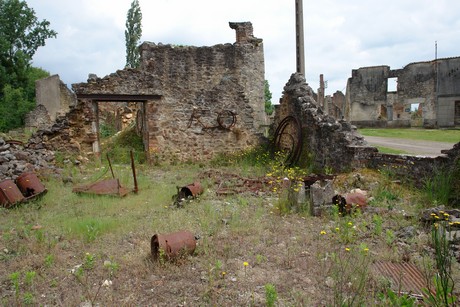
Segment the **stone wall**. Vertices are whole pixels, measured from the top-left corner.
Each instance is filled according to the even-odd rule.
[[[455,113],[455,105],[460,99],[460,57],[456,57],[424,62],[410,63],[402,69],[392,70],[387,66],[364,67],[352,70],[352,76],[348,79],[346,100],[351,112],[346,118],[353,123],[359,126],[400,127],[407,127],[414,123],[412,116],[411,105],[420,104],[422,107],[423,127],[452,127],[459,124],[454,119],[460,115]],[[397,78],[397,88],[395,92],[388,92],[388,78]]]
[[[73,84],[72,88],[78,96],[99,95],[154,95],[161,98],[146,101],[145,113],[148,133],[148,150],[151,156],[166,160],[178,160],[182,161],[210,159],[220,153],[227,153],[245,149],[258,144],[263,131],[265,121],[264,104],[264,57],[262,40],[252,37],[252,25],[248,23],[230,23],[231,27],[237,31],[237,42],[233,44],[221,44],[209,47],[181,46],[157,44],[145,41],[140,47],[141,61],[140,69],[124,69],[103,78],[92,77],[85,83]]]
[[[303,142],[300,165],[312,162],[316,170],[323,171],[326,167],[331,169],[335,172],[346,171],[354,168],[365,167],[373,153],[376,152],[376,148],[368,146],[364,138],[357,133],[356,128],[346,121],[338,120],[324,113],[323,109],[319,107],[313,97],[312,91],[301,74],[295,73],[291,77],[284,88],[283,95],[280,101],[280,105],[276,107],[275,126],[288,116],[292,116],[296,117],[301,126]]]
[[[425,180],[431,179],[436,175],[443,171],[450,171],[455,169],[460,173],[460,141],[451,149],[442,151],[443,155],[436,157],[410,156],[404,155],[384,154],[376,152],[374,153],[368,163],[368,167],[373,168],[380,169],[391,174],[396,178],[399,178],[403,181],[409,182],[420,188],[424,188]],[[453,182],[454,194],[460,197],[460,182]]]
[[[36,100],[37,108],[31,112],[26,117],[26,128],[30,128],[45,129],[52,125],[58,116],[64,115],[71,110],[69,109],[77,104],[76,98],[74,93],[70,91],[64,83],[60,80],[59,75],[52,75],[52,76],[45,78],[36,81]]]
[[[92,144],[97,137],[92,131],[91,124],[94,119],[94,115],[89,105],[81,102],[78,105],[71,107],[69,112],[56,118],[56,121],[50,126],[46,128],[40,129],[34,133],[28,142],[27,147],[33,150],[39,150],[44,149],[66,153],[91,155],[92,151]]]

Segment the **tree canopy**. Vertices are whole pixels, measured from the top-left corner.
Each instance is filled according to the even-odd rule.
[[[267,115],[272,115],[274,110],[274,107],[271,100],[272,98],[272,94],[270,91],[269,84],[268,80],[265,80],[264,93],[265,107],[265,111]]]
[[[142,13],[139,4],[138,0],[134,0],[131,4],[131,6],[127,13],[126,28],[125,32],[126,52],[126,67],[136,68],[139,66],[140,58],[138,47],[140,39],[142,35]]]
[[[14,0],[0,0],[0,131],[6,131],[21,126],[24,122],[24,116],[35,106],[35,80],[42,78],[49,74],[45,71],[39,68],[31,67],[31,62],[34,55],[38,48],[45,45],[46,39],[56,37],[57,32],[49,28],[50,24],[47,20],[39,21],[35,15],[35,11],[27,5],[26,1]]]

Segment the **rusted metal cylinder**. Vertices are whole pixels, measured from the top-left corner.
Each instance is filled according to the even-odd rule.
[[[169,260],[173,259],[185,254],[193,254],[196,247],[196,241],[195,237],[191,232],[187,231],[181,231],[168,234],[156,234],[152,236],[151,241],[151,250],[152,256],[154,260],[158,260],[161,254],[165,256]]]
[[[45,187],[40,181],[35,173],[31,172],[21,174],[16,180],[16,183],[18,187],[22,193],[25,197],[28,197],[41,194],[42,193],[46,192],[46,188]]]
[[[13,205],[24,200],[24,196],[14,182],[14,181],[8,179],[1,182],[0,183],[0,205],[4,206],[4,207],[8,208]]]
[[[188,185],[181,188],[180,193],[180,198],[195,197],[203,193],[203,188],[199,182],[195,182],[193,183]]]

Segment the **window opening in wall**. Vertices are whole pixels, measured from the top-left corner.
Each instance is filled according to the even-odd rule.
[[[392,78],[388,78],[387,81],[387,92],[396,92],[397,90],[397,88],[398,78],[396,77]]]
[[[417,119],[422,118],[422,104],[418,103],[413,103],[410,105],[410,109],[411,119]]]

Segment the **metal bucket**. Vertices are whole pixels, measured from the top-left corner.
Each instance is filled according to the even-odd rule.
[[[8,179],[1,182],[0,183],[0,205],[4,206],[4,207],[8,208],[13,205],[24,200],[24,196],[14,182],[14,181]]]
[[[30,172],[29,172],[21,174],[16,180],[16,183],[18,187],[22,193],[25,197],[29,197],[40,194],[46,192],[46,188],[45,187],[40,181],[36,175],[37,174]]]
[[[169,260],[174,259],[182,255],[187,254],[193,254],[196,247],[196,241],[195,237],[191,232],[187,231],[180,231],[175,233],[165,234],[156,234],[152,236],[151,241],[151,250],[152,256],[155,261],[159,259],[162,253]]]
[[[199,182],[195,182],[186,186],[182,187],[179,193],[179,197],[182,198],[195,197],[198,195],[203,193],[203,188]]]

